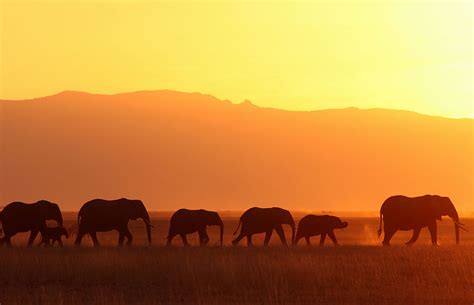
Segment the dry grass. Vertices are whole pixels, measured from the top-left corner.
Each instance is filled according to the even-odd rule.
[[[243,247],[202,248],[162,247],[163,239],[162,232],[155,235],[155,246],[150,248],[141,246],[119,249],[111,247],[104,247],[100,249],[67,247],[63,249],[25,248],[0,249],[0,301],[1,305],[52,304],[82,304],[288,304],[461,304],[472,305],[474,301],[474,244],[471,232],[462,235],[463,244],[458,246],[452,245],[452,229],[444,220],[440,228],[440,241],[445,244],[437,249],[426,244],[427,234],[421,236],[420,244],[410,248],[400,245],[401,241],[408,238],[407,234],[401,234],[392,248],[381,248],[363,234],[376,224],[376,219],[348,219],[354,227],[337,233],[342,246],[338,248],[330,246],[322,248],[304,246],[285,248],[279,246],[247,248]],[[234,229],[235,219],[226,219],[227,228],[226,243],[230,241],[230,235]],[[134,225],[137,244],[143,243],[141,224]],[[116,235],[102,235],[103,244],[115,243]],[[165,231],[167,227],[155,218],[154,223],[162,225],[161,231]],[[473,228],[473,220],[465,220]]]

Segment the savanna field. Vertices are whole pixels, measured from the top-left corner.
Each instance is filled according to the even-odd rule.
[[[254,236],[256,247],[247,248],[245,239],[236,247],[229,246],[238,223],[239,213],[221,213],[225,226],[224,247],[218,247],[218,227],[208,227],[210,246],[205,248],[198,247],[197,235],[187,238],[195,246],[185,249],[177,236],[173,241],[174,247],[164,247],[170,213],[152,213],[153,231],[153,247],[146,247],[144,224],[138,220],[129,223],[135,242],[132,248],[115,248],[118,236],[115,232],[98,234],[102,247],[98,249],[92,248],[90,239],[86,237],[81,248],[72,247],[74,236],[66,240],[65,248],[25,248],[27,234],[14,236],[14,248],[0,248],[0,301],[1,305],[48,304],[232,304],[470,304],[474,302],[474,218],[461,218],[471,231],[461,231],[461,245],[454,245],[454,231],[452,222],[446,219],[438,223],[440,247],[431,247],[428,229],[423,230],[417,243],[410,248],[403,245],[410,237],[412,232],[398,232],[392,241],[392,248],[382,248],[377,237],[378,217],[340,217],[350,223],[348,228],[335,231],[341,247],[334,247],[328,238],[324,248],[318,247],[319,237],[312,237],[313,247],[307,247],[302,239],[297,247],[281,247],[275,233],[268,248],[261,247],[264,233]],[[65,213],[65,226],[71,228],[75,222],[75,213]],[[296,222],[303,215],[294,214]],[[290,231],[287,227],[286,234],[290,237]]]

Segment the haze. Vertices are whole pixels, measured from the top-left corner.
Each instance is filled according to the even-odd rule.
[[[248,102],[236,105],[207,95],[164,91],[147,91],[114,95],[98,95],[68,91],[49,97],[24,101],[0,101],[1,135],[0,159],[2,163],[0,202],[5,203],[17,200],[29,202],[44,198],[60,203],[63,210],[77,210],[85,201],[95,198],[141,198],[150,210],[175,210],[182,207],[222,210],[244,210],[252,206],[279,206],[290,209],[311,211],[320,210],[376,211],[387,197],[396,194],[415,195],[434,194],[449,195],[460,211],[471,210],[474,199],[473,135],[474,119],[450,119],[426,116],[410,112],[378,109],[370,110],[349,109],[299,112],[260,108]]]

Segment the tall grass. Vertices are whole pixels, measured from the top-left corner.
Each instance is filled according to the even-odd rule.
[[[97,249],[89,247],[75,248],[70,246],[63,248],[0,248],[0,304],[5,305],[26,305],[31,304],[46,305],[69,304],[73,305],[170,304],[270,304],[409,304],[461,304],[472,305],[474,301],[474,246],[472,231],[463,235],[459,246],[453,245],[452,226],[444,221],[440,227],[440,240],[445,243],[440,247],[430,247],[428,234],[421,235],[419,243],[412,247],[405,247],[401,243],[410,237],[404,232],[394,240],[394,247],[382,248],[371,234],[377,220],[349,219],[353,227],[336,233],[339,237],[342,247],[280,247],[277,238],[271,247],[232,247],[184,248],[180,246],[168,248],[162,246],[167,229],[164,220],[154,220],[160,232],[154,236],[154,247],[144,247],[142,224],[133,224],[137,247],[119,249],[109,246],[116,243],[116,233],[101,236],[105,247]],[[231,238],[233,228],[227,229],[226,244]],[[17,244],[25,241],[20,237]],[[234,218],[230,224],[236,225]]]
[[[5,304],[219,304],[471,304],[474,299],[474,246],[450,246],[435,248],[429,246],[384,248],[369,246],[350,246],[335,248],[304,247],[292,248],[273,247],[267,248],[168,248],[162,247],[109,248],[19,249],[0,249],[0,303]]]

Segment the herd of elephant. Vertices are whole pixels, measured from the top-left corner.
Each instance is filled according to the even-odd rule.
[[[459,229],[468,231],[460,221],[455,207],[449,198],[436,195],[428,195],[412,198],[398,195],[390,197],[382,205],[380,211],[380,224],[378,235],[382,234],[382,223],[384,234],[383,245],[388,246],[393,235],[399,230],[413,230],[413,237],[405,244],[410,245],[417,240],[422,228],[428,227],[433,245],[437,245],[437,221],[443,216],[449,216],[454,222],[456,243],[459,244]],[[264,246],[268,244],[274,230],[283,244],[287,244],[282,225],[288,225],[292,228],[291,243],[296,245],[300,239],[305,238],[307,245],[310,245],[310,237],[320,235],[320,245],[324,244],[327,235],[335,245],[339,245],[333,230],[347,227],[349,223],[341,221],[338,217],[327,215],[307,215],[299,221],[297,230],[291,213],[287,210],[278,207],[266,208],[253,207],[243,213],[234,235],[241,231],[231,243],[236,246],[243,238],[247,239],[248,246],[252,246],[252,235],[265,232]],[[80,246],[83,236],[89,233],[95,247],[100,245],[96,233],[116,230],[119,234],[118,245],[123,246],[126,237],[126,245],[131,245],[133,237],[128,228],[129,220],[141,219],[145,222],[148,242],[151,245],[151,224],[149,215],[142,201],[122,198],[115,200],[94,199],[84,204],[78,214],[78,227],[75,245]],[[61,237],[69,235],[63,225],[63,220],[60,208],[57,204],[42,200],[31,204],[19,202],[9,203],[0,213],[0,219],[3,229],[3,235],[0,239],[0,245],[11,246],[11,237],[20,232],[30,232],[27,246],[32,246],[39,232],[42,237],[41,244],[47,246],[56,241],[62,246]],[[213,211],[180,209],[171,216],[167,244],[171,245],[172,239],[179,234],[184,245],[188,245],[186,234],[198,233],[201,247],[209,243],[206,226],[220,226],[220,245],[223,244],[224,223],[218,213]],[[57,221],[57,227],[47,227],[47,220]]]

